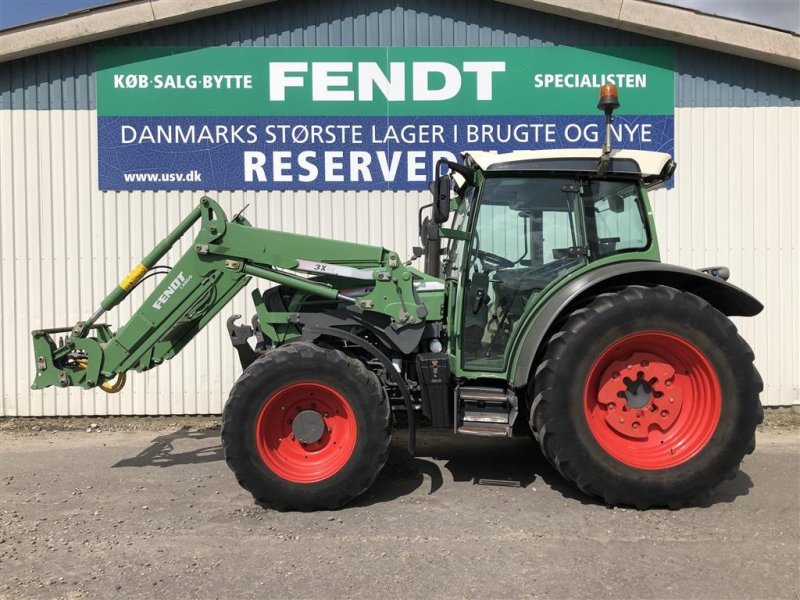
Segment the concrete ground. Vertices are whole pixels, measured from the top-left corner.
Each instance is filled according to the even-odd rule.
[[[289,598],[451,598],[799,598],[800,589],[800,433],[794,424],[761,429],[756,453],[746,459],[737,477],[718,488],[710,504],[675,511],[610,509],[584,496],[559,478],[529,439],[497,440],[452,436],[432,430],[420,431],[418,456],[412,459],[403,452],[403,431],[396,437],[392,458],[374,487],[352,505],[334,512],[282,513],[261,509],[236,483],[222,458],[217,430],[194,427],[170,431],[104,431],[109,421],[99,421],[95,431],[49,432],[46,419],[32,428],[0,427],[0,598]],[[519,480],[520,487],[475,485],[478,478]]]

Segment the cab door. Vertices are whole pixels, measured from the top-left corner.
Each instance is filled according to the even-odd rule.
[[[468,371],[503,371],[507,361],[508,350],[522,316],[543,292],[565,275],[586,264],[584,226],[578,180],[570,177],[506,176],[487,176],[480,191],[477,210],[472,220],[471,237],[464,259],[462,305],[461,366]]]

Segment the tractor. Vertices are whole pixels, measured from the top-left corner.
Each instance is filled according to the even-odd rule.
[[[148,371],[173,357],[254,278],[273,284],[252,291],[255,314],[249,324],[239,324],[240,315],[230,316],[226,328],[243,370],[225,403],[221,432],[225,458],[240,484],[262,505],[282,510],[336,509],[368,490],[387,461],[394,426],[403,425],[413,454],[417,425],[450,429],[454,434],[491,437],[533,436],[553,468],[583,491],[613,505],[678,507],[703,497],[736,472],[744,456],[754,450],[755,431],[764,416],[758,395],[764,386],[753,364],[754,354],[728,317],[757,315],[763,308],[757,299],[728,282],[727,267],[696,270],[662,263],[647,191],[670,179],[676,164],[667,153],[611,149],[611,122],[619,102],[614,85],[605,85],[598,106],[605,114],[606,140],[598,149],[518,151],[508,153],[464,152],[462,162],[438,161],[431,186],[433,202],[419,212],[421,244],[407,261],[385,248],[256,228],[240,213],[231,218],[208,196],[111,291],[92,315],[74,326],[32,331],[36,370],[33,388],[77,386],[118,392],[129,370]],[[147,277],[164,277],[128,321],[115,330],[98,320]],[[193,245],[171,268],[158,265],[171,247],[200,222]]]

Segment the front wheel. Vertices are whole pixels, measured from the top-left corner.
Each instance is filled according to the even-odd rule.
[[[337,509],[365,491],[374,481],[387,459],[391,434],[390,405],[377,377],[360,362],[336,350],[322,348],[306,343],[293,343],[269,352],[252,363],[235,384],[224,410],[221,436],[226,460],[241,485],[263,505],[282,510]]]
[[[642,508],[655,505],[677,507],[708,492],[726,478],[734,476],[744,455],[754,451],[755,429],[764,416],[758,397],[763,385],[752,363],[753,353],[729,319],[696,295],[662,286],[652,288],[632,286],[618,292],[599,295],[589,305],[572,313],[559,331],[551,339],[533,381],[531,425],[546,457],[562,475],[576,483],[584,492],[602,497],[608,504],[630,504]]]

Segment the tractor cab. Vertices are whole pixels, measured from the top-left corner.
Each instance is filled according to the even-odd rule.
[[[524,322],[534,318],[537,308],[553,289],[564,287],[568,279],[600,266],[618,261],[660,261],[652,215],[645,190],[660,185],[672,177],[676,165],[668,153],[611,149],[611,128],[614,110],[620,106],[615,85],[603,85],[597,107],[605,113],[606,135],[602,148],[531,151],[519,151],[501,154],[479,151],[464,152],[462,164],[439,160],[431,187],[434,197],[432,217],[421,224],[427,274],[444,277],[449,283],[448,323],[462,332],[449,348],[455,372],[501,374],[510,381],[510,359]],[[449,238],[444,260],[440,266],[440,237]],[[448,220],[451,209],[455,209],[452,230],[437,227]]]
[[[602,176],[597,173],[602,150],[580,150],[514,152],[502,155],[484,152],[464,152],[464,162],[453,176],[457,193],[452,231],[444,230],[443,236],[451,236],[445,251],[442,276],[455,284],[452,290],[460,290],[459,313],[451,316],[463,324],[460,342],[461,366],[468,370],[489,371],[504,370],[510,346],[524,316],[560,281],[598,261],[639,260],[659,260],[656,237],[645,189],[662,183],[671,175],[675,165],[668,154],[636,151],[613,152]]]

